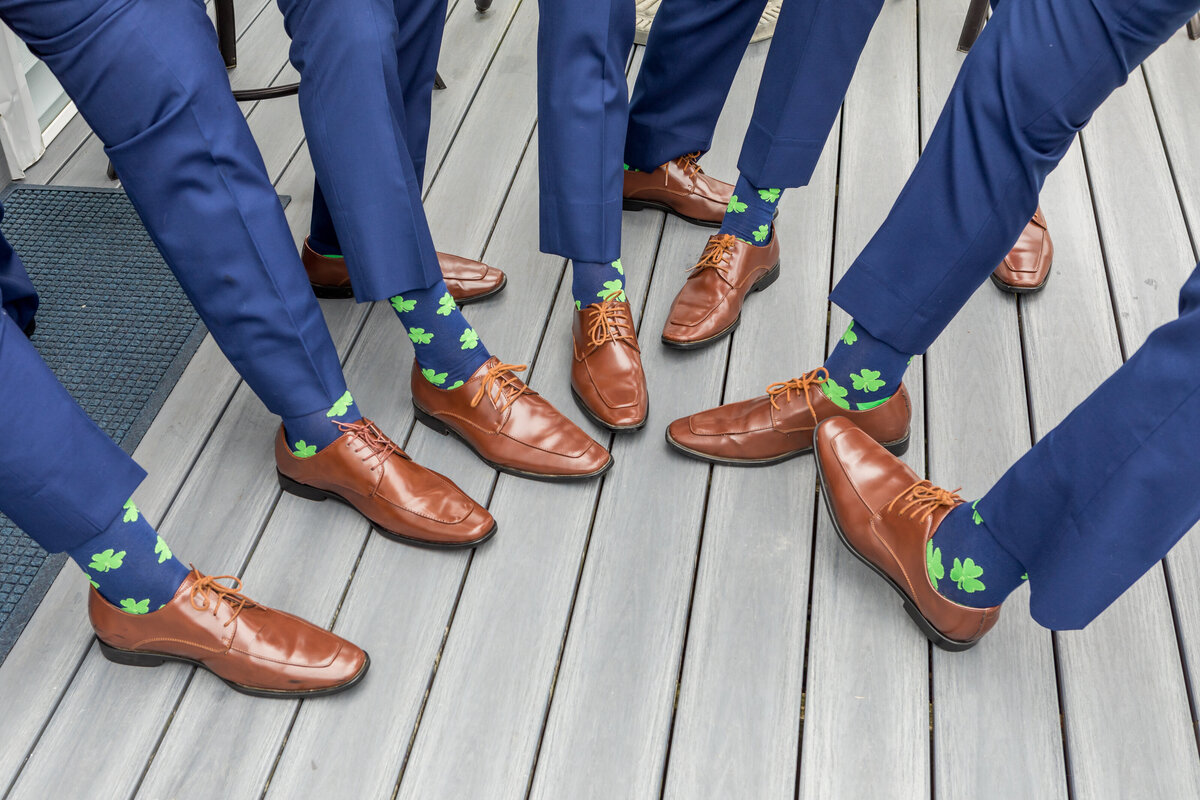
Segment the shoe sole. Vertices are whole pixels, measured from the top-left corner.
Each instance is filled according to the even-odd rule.
[[[623,199],[623,210],[629,211],[652,210],[660,211],[695,225],[710,228],[720,228],[723,220],[707,220],[691,217],[683,214],[668,204],[655,201],[651,201],[631,199]]]
[[[348,299],[354,296],[352,287],[332,287],[309,284],[317,298],[328,299]],[[460,307],[468,305],[490,298],[502,291],[507,285],[508,279],[506,274],[499,285],[486,292],[461,299],[455,298],[456,304]]]
[[[962,652],[975,646],[979,640],[968,642],[957,641],[943,635],[928,621],[904,591],[888,574],[856,550],[844,534],[831,503],[829,492],[819,458],[814,458],[822,496],[833,528],[843,546],[856,558],[883,579],[903,600],[904,608],[912,620],[927,639],[940,648],[952,652]]]
[[[480,453],[469,441],[458,432],[418,406],[414,401],[415,419],[436,432],[445,435],[451,435],[470,449],[483,463],[500,472],[522,478],[547,482],[562,482],[586,480],[602,476],[610,470],[615,462],[614,457],[609,452],[609,459],[603,467],[591,473],[566,475],[529,472],[493,462]]]
[[[105,643],[96,636],[96,641],[103,656],[111,662],[127,666],[144,667],[157,667],[168,661],[189,664],[212,674],[232,689],[240,693],[256,697],[285,699],[322,697],[337,694],[352,688],[362,681],[370,666],[370,656],[365,654],[364,664],[356,675],[348,681],[340,685],[321,689],[305,690],[272,690],[250,687],[230,681],[218,675],[201,662],[180,656],[147,652],[131,651],[114,647]]]
[[[335,500],[354,509],[370,522],[375,531],[385,537],[402,543],[430,549],[449,550],[473,548],[485,543],[495,536],[498,526],[494,523],[492,528],[480,538],[468,541],[447,543],[430,541],[399,533],[385,528],[369,518],[347,500],[338,494],[298,482],[284,475],[277,470],[277,476],[281,487],[285,492],[313,501]]]
[[[612,424],[600,418],[585,402],[572,385],[571,389],[572,397],[580,409],[591,419],[597,424],[609,430],[616,432],[634,432],[644,428],[648,420],[649,407],[647,403],[647,411],[646,416],[638,424],[622,426]]]
[[[1047,268],[1046,276],[1041,283],[1033,287],[1015,287],[1006,283],[997,277],[993,271],[990,277],[992,282],[997,288],[1006,293],[1016,295],[1025,295],[1035,293],[1041,291],[1046,285],[1050,277],[1053,261]]]
[[[741,313],[739,309],[739,314],[727,328],[712,336],[702,340],[683,342],[660,337],[663,344],[672,348],[682,350],[692,350],[702,348],[712,344],[729,335],[740,325]],[[747,293],[747,298],[751,294],[763,291],[778,279],[780,272],[780,265],[778,261],[770,270],[755,282]]]
[[[713,456],[687,447],[673,438],[668,427],[665,436],[667,442],[682,453],[694,459],[708,463],[719,465],[745,467],[766,467],[785,462],[812,452],[812,447],[793,451],[766,459],[738,459],[726,457]],[[884,448],[897,457],[903,456],[909,448],[910,434],[906,434],[902,439],[887,443],[880,443]]]

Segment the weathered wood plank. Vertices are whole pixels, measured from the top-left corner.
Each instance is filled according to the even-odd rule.
[[[736,797],[789,798],[794,797],[800,729],[815,495],[813,462],[807,457],[767,469],[717,468],[713,471],[665,786],[666,798]],[[836,123],[809,187],[789,191],[783,198],[775,233],[780,237],[783,264],[780,279],[747,314],[734,337],[724,393],[725,403],[761,394],[767,383],[800,375],[820,364],[824,355],[828,284],[831,266],[840,121]],[[724,115],[735,113],[740,123],[748,120],[755,89],[736,85]],[[742,68],[759,75],[768,50],[766,43],[753,45]]]
[[[1065,797],[1067,792],[1052,637],[1027,616],[1028,591],[1022,588],[1005,602],[1004,620],[979,647],[959,655],[933,648],[933,781],[939,796],[967,798],[986,786],[990,797]],[[980,497],[1030,445],[1017,298],[999,292],[988,280],[971,299],[926,355],[929,478],[950,489],[960,486],[967,501]],[[962,4],[953,0],[923,0],[919,14],[922,140],[928,140],[964,57],[956,49]],[[1078,173],[1067,198],[1046,194],[1048,212],[1055,223],[1087,221],[1083,237],[1072,227],[1065,228],[1059,251],[1062,263],[1098,250],[1085,177]],[[1060,221],[1057,203],[1071,203]],[[1051,291],[1063,291],[1057,280]]]
[[[693,354],[668,350],[655,341],[683,277],[674,270],[694,264],[710,231],[667,218],[640,333],[651,399],[650,417],[643,433],[617,438],[613,451],[617,464],[606,482],[598,507],[531,788],[533,797],[639,797],[656,795],[662,784],[705,494],[706,466],[677,455],[656,438],[672,419],[718,403],[729,347],[724,343]],[[761,67],[761,56],[740,71],[734,94],[748,99],[731,100],[718,126],[713,147],[704,160],[707,171],[731,178]],[[766,315],[771,292],[749,301]],[[645,474],[661,475],[664,482],[645,482]]]
[[[841,547],[822,506],[818,511],[805,710],[799,782],[801,798],[856,797],[926,798],[930,792],[928,644],[910,623],[894,593]],[[915,7],[904,2],[886,4],[863,54],[843,110],[834,271],[839,278],[880,223],[910,173],[918,154],[917,80]],[[924,473],[923,363],[917,358],[905,378],[914,401],[912,444],[906,459],[918,473]],[[832,308],[829,340],[830,348],[850,321],[844,311]]]

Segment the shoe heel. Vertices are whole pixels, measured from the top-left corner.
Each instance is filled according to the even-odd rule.
[[[277,471],[277,475],[280,486],[284,491],[302,498],[315,501],[323,501],[327,499],[327,493],[314,487],[304,485],[288,477]]]
[[[416,420],[429,427],[435,431],[443,435],[447,435],[451,432],[447,426],[428,413],[423,410],[414,403],[414,411]]]
[[[895,442],[883,444],[882,446],[892,454],[897,457],[901,457],[908,451],[911,437],[907,434],[904,438]]]
[[[121,665],[143,667],[156,667],[165,663],[166,659],[156,655],[122,650],[109,646],[97,638],[97,642],[103,656],[110,661]]]
[[[767,288],[779,278],[780,272],[780,263],[777,262],[771,269],[755,282],[752,288],[751,292],[759,292]]]

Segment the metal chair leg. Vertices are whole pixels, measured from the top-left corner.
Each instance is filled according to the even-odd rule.
[[[227,69],[231,69],[237,65],[236,41],[236,30],[233,0],[214,0],[215,20],[220,51]]]
[[[1187,24],[1188,37],[1192,40],[1200,39],[1200,14],[1198,14],[1191,18]]]
[[[434,90],[441,90],[446,88],[446,84],[440,75],[440,73],[435,73],[435,77]]]
[[[478,12],[482,13],[487,11],[491,7],[493,0],[475,0],[475,4]]]
[[[958,51],[965,53],[969,51],[981,32],[986,20],[989,0],[971,0],[957,46]]]

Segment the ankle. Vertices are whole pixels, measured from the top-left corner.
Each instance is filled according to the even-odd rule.
[[[939,594],[955,603],[975,608],[985,608],[999,605],[1025,578],[1026,570],[996,539],[984,522],[975,502],[971,504],[961,504],[948,514],[926,546],[927,566],[931,583]]]

